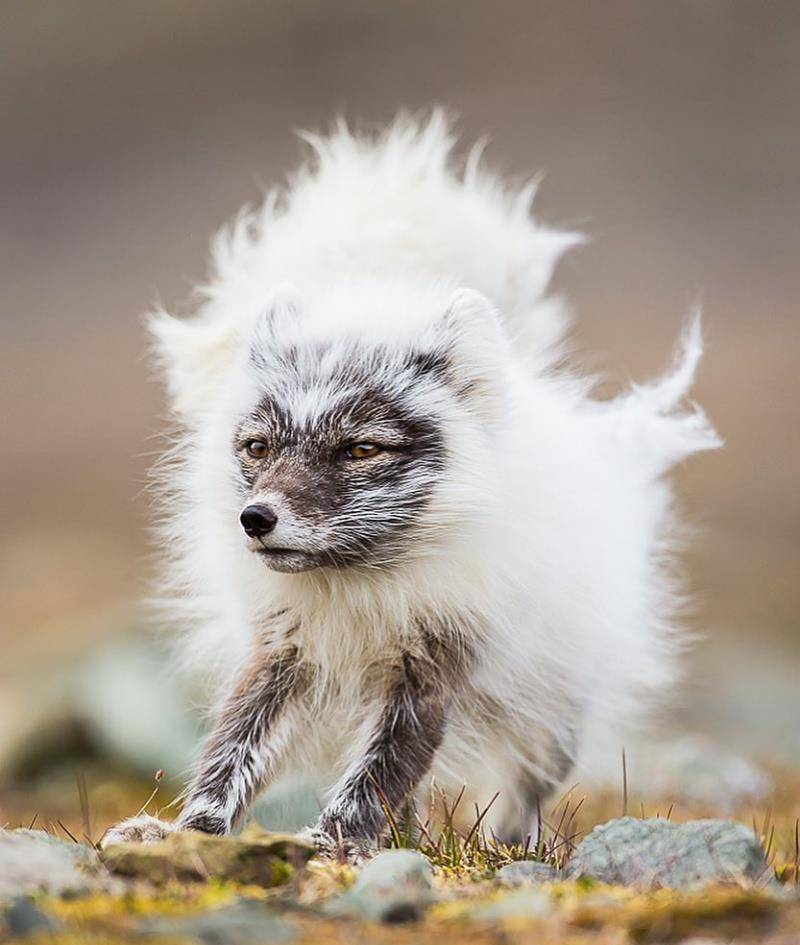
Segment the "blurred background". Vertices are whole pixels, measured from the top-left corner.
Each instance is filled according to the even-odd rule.
[[[547,174],[536,205],[541,219],[588,232],[592,241],[562,263],[554,281],[573,300],[578,357],[603,376],[606,393],[663,367],[691,303],[703,300],[709,350],[695,391],[728,443],[724,451],[699,457],[677,475],[681,501],[700,530],[688,564],[698,603],[692,620],[704,638],[695,650],[672,724],[711,736],[715,744],[754,758],[792,762],[800,758],[800,502],[800,402],[798,390],[800,263],[800,7],[793,1],[540,0],[368,2],[364,0],[136,0],[10,0],[0,6],[0,256],[3,431],[0,479],[0,787],[53,780],[56,761],[73,777],[76,764],[115,765],[144,773],[161,767],[179,775],[194,731],[153,669],[140,604],[152,566],[148,561],[146,471],[159,447],[163,396],[150,376],[140,315],[157,299],[178,312],[204,268],[210,233],[292,168],[299,152],[293,129],[325,126],[338,112],[368,124],[386,122],[401,107],[416,109],[438,102],[454,110],[464,142],[489,134],[488,162],[514,178],[539,169]]]

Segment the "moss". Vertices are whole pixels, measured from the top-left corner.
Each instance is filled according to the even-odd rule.
[[[121,895],[98,894],[72,899],[45,899],[41,901],[42,907],[65,922],[85,922],[123,920],[132,916],[179,915],[216,908],[227,904],[240,895],[264,893],[261,888],[220,882],[210,882],[206,884],[188,886],[175,883],[169,884],[155,893],[144,887],[129,891]]]

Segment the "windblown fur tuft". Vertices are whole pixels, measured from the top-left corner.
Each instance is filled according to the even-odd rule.
[[[593,400],[580,380],[556,369],[566,323],[564,304],[546,293],[555,264],[582,237],[541,227],[530,214],[536,183],[515,192],[482,167],[477,146],[460,171],[451,156],[455,141],[443,114],[422,122],[402,116],[382,134],[358,134],[340,122],[328,136],[303,135],[312,153],[284,192],[270,191],[261,209],[243,214],[214,242],[212,273],[194,317],[182,322],[160,311],[150,322],[176,416],[184,431],[164,469],[170,503],[162,534],[171,558],[164,606],[186,631],[190,660],[220,687],[262,648],[291,646],[298,658],[305,702],[282,719],[281,761],[271,760],[270,777],[288,768],[320,772],[341,805],[355,804],[353,760],[382,750],[370,741],[391,667],[402,665],[432,712],[445,704],[447,723],[429,768],[440,784],[467,785],[483,800],[500,790],[495,821],[508,824],[561,782],[589,739],[633,721],[673,681],[680,597],[670,567],[677,526],[665,472],[688,455],[720,445],[702,410],[684,405],[703,348],[698,316],[689,323],[674,367],[660,380],[603,403]],[[277,511],[275,550],[244,539],[238,519],[242,506],[255,500]],[[388,441],[375,466],[351,465],[340,451],[352,437]],[[271,445],[265,460],[249,457],[246,444],[264,439]]]

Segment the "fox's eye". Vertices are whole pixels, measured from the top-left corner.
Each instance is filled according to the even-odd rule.
[[[381,449],[378,445],[369,443],[357,443],[346,448],[346,453],[349,458],[357,460],[365,459],[373,457],[380,453]]]
[[[266,457],[269,451],[266,443],[259,440],[250,440],[245,445],[245,450],[250,457],[257,459],[262,459]]]

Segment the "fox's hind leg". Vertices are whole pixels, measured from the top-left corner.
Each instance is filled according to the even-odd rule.
[[[501,839],[508,844],[526,845],[532,850],[535,846],[542,827],[546,826],[550,806],[557,797],[557,791],[563,786],[574,766],[578,747],[578,739],[576,734],[571,734],[566,744],[553,737],[549,739],[549,750],[543,753],[544,757],[538,756],[531,768],[523,767],[517,778],[515,795],[517,800],[516,804],[511,804],[500,832]]]

